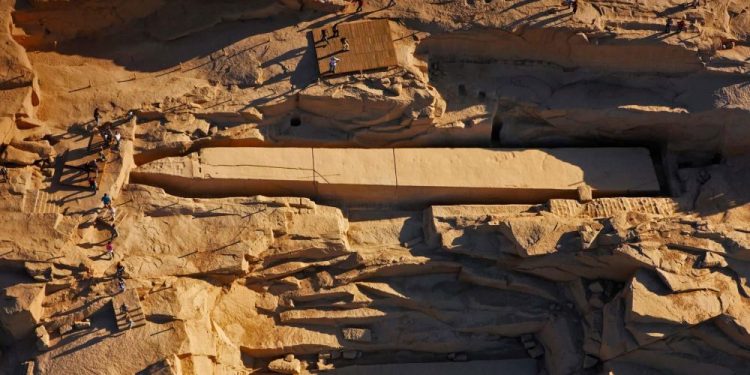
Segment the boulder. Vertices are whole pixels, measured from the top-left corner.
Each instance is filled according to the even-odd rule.
[[[578,201],[582,203],[586,203],[592,201],[593,199],[593,195],[591,187],[587,185],[581,185],[583,186],[578,186],[577,189]]]
[[[0,291],[0,328],[11,335],[13,339],[20,339],[32,333],[44,313],[42,304],[45,294],[45,288],[44,284],[17,284]]]
[[[0,160],[5,163],[15,164],[20,165],[32,165],[35,161],[40,159],[38,154],[22,150],[10,145],[8,145],[5,150],[0,157]]]
[[[268,367],[271,371],[282,374],[290,374],[292,375],[301,373],[302,366],[300,360],[295,358],[293,354],[290,354],[285,357],[274,360],[269,363]]]
[[[559,218],[549,215],[541,215],[543,216],[525,217],[516,217],[503,220],[500,225],[500,229],[503,234],[514,243],[518,255],[522,257],[528,257],[553,253],[557,251],[563,236],[567,232],[571,232],[575,230],[570,224],[563,223]]]
[[[47,140],[37,141],[33,141],[13,140],[10,145],[20,150],[28,152],[37,154],[39,159],[47,159],[56,157],[57,153]]]

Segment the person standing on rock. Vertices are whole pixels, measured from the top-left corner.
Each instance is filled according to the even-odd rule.
[[[572,13],[577,13],[578,5],[578,1],[576,0],[570,0],[570,6],[572,10]]]
[[[89,177],[88,181],[90,189],[94,192],[98,191],[98,187],[96,182],[96,178],[94,177]]]
[[[335,74],[337,65],[340,60],[340,59],[334,56],[330,56],[332,57],[329,60],[329,70],[331,74]]]
[[[106,246],[105,248],[110,260],[112,260],[114,257],[114,248],[112,242],[113,241],[109,241]]]
[[[123,278],[118,278],[117,282],[118,286],[118,287],[119,292],[123,292],[127,289],[126,288],[125,282]]]
[[[87,163],[86,162],[85,168],[87,172],[87,176],[90,177],[91,173],[94,172],[98,173],[98,168],[95,160],[92,160]]]
[[[681,32],[685,31],[686,23],[684,19],[681,19],[677,24],[677,33],[681,33]]]
[[[120,145],[121,141],[121,133],[117,130],[114,135],[115,145],[118,150],[119,150]]]
[[[98,127],[100,126],[101,118],[100,111],[98,107],[94,109],[94,114],[93,114],[96,126]]]
[[[350,50],[350,46],[348,41],[347,38],[343,37],[342,39],[341,37],[342,49],[344,51],[348,51]]]
[[[115,223],[112,223],[111,226],[111,236],[110,241],[114,240],[115,238],[119,237],[119,231],[118,231]]]
[[[124,275],[125,269],[121,262],[118,262],[116,267],[116,271],[115,276],[117,279],[122,279]]]
[[[110,196],[106,193],[102,196],[101,200],[105,208],[110,208],[112,203],[112,200]]]
[[[8,169],[5,167],[0,167],[0,177],[4,178],[3,179],[3,182],[7,182],[8,180]]]
[[[664,32],[666,34],[671,33],[673,24],[673,20],[671,18],[667,18],[665,25],[665,29]]]
[[[364,0],[355,0],[355,2],[357,5],[357,7],[356,12],[360,12],[363,11],[364,4]]]

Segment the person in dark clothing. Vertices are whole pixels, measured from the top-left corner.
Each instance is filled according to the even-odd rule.
[[[677,24],[677,32],[680,33],[684,31],[685,31],[686,24],[685,20],[680,20]]]
[[[364,4],[364,0],[355,0],[357,7],[356,12],[360,12],[363,11]]]
[[[673,20],[671,18],[667,18],[665,25],[665,29],[664,32],[666,34],[671,33],[673,24]]]
[[[0,167],[0,177],[2,177],[2,181],[5,182],[9,181],[8,180],[8,169],[5,167]]]
[[[93,177],[90,177],[88,180],[89,186],[91,190],[95,192],[98,191],[98,187],[96,181],[97,180]]]
[[[116,268],[116,278],[121,279],[122,279],[125,271],[125,268],[120,261],[117,265]]]
[[[93,116],[94,116],[95,123],[97,127],[100,126],[101,118],[100,112],[99,108],[95,108]]]

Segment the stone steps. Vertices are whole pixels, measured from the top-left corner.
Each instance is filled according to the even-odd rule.
[[[121,331],[125,331],[131,329],[139,328],[146,325],[146,319],[138,294],[135,290],[125,290],[127,291],[115,295],[112,299],[112,305],[114,312],[118,330]],[[133,323],[132,327],[128,328],[127,319],[128,314]],[[127,305],[128,312],[123,312],[121,308],[123,304]]]
[[[59,213],[59,207],[54,202],[54,194],[50,194],[42,190],[34,190],[32,194],[28,192],[24,195],[23,212],[36,214]]]

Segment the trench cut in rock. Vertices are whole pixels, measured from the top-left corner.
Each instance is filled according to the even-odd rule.
[[[256,195],[279,196],[300,196],[316,199],[364,204],[381,203],[408,205],[435,203],[537,203],[554,198],[576,199],[578,186],[589,185],[595,197],[634,195],[653,195],[659,193],[659,184],[648,150],[639,148],[500,149],[328,149],[306,148],[208,148],[184,157],[170,157],[145,164],[131,172],[131,182],[159,187],[174,195],[194,197],[211,197]]]

